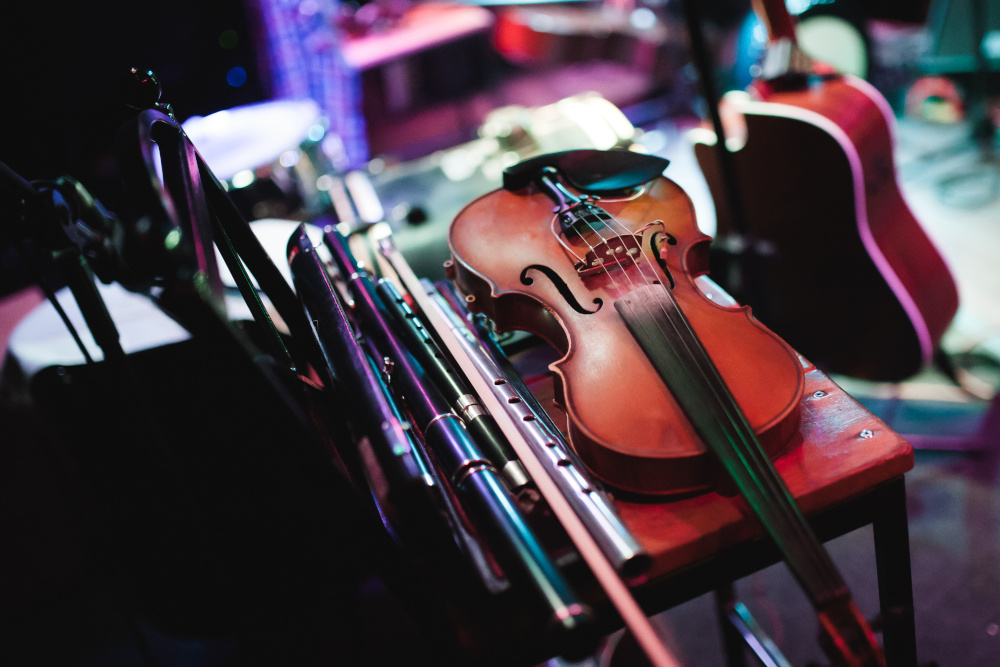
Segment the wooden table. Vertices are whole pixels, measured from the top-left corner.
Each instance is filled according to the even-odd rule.
[[[916,665],[916,656],[910,559],[903,475],[915,465],[912,446],[861,405],[822,372],[804,360],[805,384],[798,437],[774,464],[821,540],[826,541],[871,523],[873,528],[884,646],[889,665]],[[632,590],[648,614],[656,613],[703,594],[728,587],[734,581],[782,560],[781,555],[741,496],[729,497],[713,492],[660,503],[616,501],[623,519],[653,558],[647,581]],[[550,379],[536,376],[529,384],[544,404],[551,395]]]
[[[805,390],[801,408],[800,443],[775,461],[776,468],[804,512],[809,515],[829,509],[868,492],[881,484],[900,477],[914,466],[913,447],[853,399],[817,368],[809,366],[806,371]],[[624,519],[653,557],[650,578],[664,575],[716,554],[720,550],[762,535],[761,530],[746,503],[740,498],[727,498],[715,492],[659,504],[618,501],[618,506]]]

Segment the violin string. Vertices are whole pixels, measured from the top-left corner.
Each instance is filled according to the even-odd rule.
[[[824,580],[828,591],[843,585],[840,576],[833,567],[828,554],[809,533],[796,507],[789,502],[788,490],[778,478],[761,448],[749,445],[747,439],[756,437],[739,408],[733,404],[733,398],[724,390],[719,389],[713,379],[718,377],[718,371],[707,355],[689,322],[680,309],[668,287],[664,284],[664,289],[674,306],[674,315],[661,303],[661,310],[674,329],[676,335],[674,339],[681,341],[689,358],[711,394],[716,406],[720,408],[732,431],[741,436],[735,440],[743,445],[736,450],[743,463],[757,471],[758,490],[774,500],[770,506],[778,511],[780,520],[796,534],[796,543],[807,547],[806,556],[811,563],[814,578],[817,574]],[[661,281],[651,280],[633,255],[626,253],[645,284],[650,285]],[[606,244],[609,239],[590,220],[593,214],[583,215],[583,222]],[[635,283],[616,252],[615,261],[634,290]],[[621,221],[609,213],[607,219],[630,236],[635,236]],[[646,266],[656,276],[656,271],[640,244],[640,255]],[[622,289],[610,270],[604,265],[605,273],[620,294]],[[582,235],[584,241],[597,257],[596,248]],[[594,215],[598,224],[604,228],[604,222],[599,215]],[[626,247],[620,232],[614,235]]]
[[[748,468],[752,465],[758,472],[755,478],[764,484],[758,486],[759,491],[777,500],[778,519],[795,533],[796,543],[807,547],[805,556],[810,564],[810,573],[803,581],[822,581],[822,587],[829,591],[839,591],[843,586],[842,579],[832,564],[827,553],[809,533],[803,521],[789,502],[786,487],[776,478],[776,474],[760,448],[747,445],[748,439],[756,437],[730,393],[716,386],[716,382],[723,382],[717,370],[667,286],[658,280],[651,281],[633,255],[626,253],[646,285],[661,284],[674,307],[674,316],[661,304],[660,309],[677,334],[672,338],[680,341],[693,365],[702,378],[702,386],[706,387],[714,400],[714,406],[722,409],[723,419],[738,436],[733,441],[744,446],[736,448],[736,453]],[[590,218],[592,214],[586,213],[581,217],[588,227],[605,245],[608,240]],[[616,252],[613,259],[634,290],[636,285]],[[601,266],[620,297],[624,292],[607,265]],[[655,270],[639,242],[639,254],[655,277]],[[597,249],[582,233],[577,233],[597,259]],[[614,216],[608,213],[608,219],[633,236],[632,232]],[[815,589],[809,595],[818,601],[822,596]],[[594,215],[599,226],[604,227],[604,222],[599,215]],[[651,321],[656,321],[647,305],[643,302]],[[621,234],[616,232],[615,237],[625,246]]]
[[[723,407],[731,401],[725,401],[710,381],[711,371],[706,369],[700,361],[706,355],[697,353],[704,351],[693,343],[698,340],[696,335],[668,289],[664,286],[667,295],[675,305],[677,316],[673,316],[661,305],[662,312],[666,318],[672,325],[675,331],[675,339],[680,341],[685,347],[685,351],[690,359],[695,362],[695,366],[704,381],[704,385],[710,388],[717,404]],[[645,283],[650,285],[660,281],[651,281],[644,271],[642,265],[632,256],[628,256]],[[746,431],[739,422],[739,416],[726,411],[726,419],[732,428],[738,431]],[[594,224],[591,220],[592,214],[585,214],[582,219],[595,234],[605,242],[608,240]],[[623,223],[608,212],[608,220],[616,225],[628,235],[634,235]],[[616,257],[616,263],[623,273],[630,284],[635,285],[621,261]],[[611,272],[607,268],[603,267],[608,278],[620,293],[621,288]],[[639,250],[642,258],[649,269],[655,274],[655,270],[649,258]],[[596,248],[581,235],[588,247],[596,253]],[[598,216],[594,216],[598,224],[603,226],[604,221]],[[621,240],[621,234],[616,232],[615,237]],[[755,465],[760,468],[760,461],[755,461]],[[754,448],[750,448],[750,455],[754,454]],[[709,359],[707,363],[712,364]]]
[[[610,238],[606,238],[601,232],[599,228],[596,228],[590,219],[591,215],[584,213],[583,220],[587,225],[602,241],[605,245],[611,238],[615,238],[622,242],[622,248],[625,245],[621,235],[616,233]],[[633,281],[617,252],[612,251],[612,256],[615,262],[630,285],[632,289],[636,288],[635,281]],[[619,292],[620,297],[623,293],[612,273],[602,263],[602,267],[608,277],[615,286],[616,291]],[[584,238],[585,242],[594,254],[596,259],[600,259],[597,254],[597,248]],[[599,215],[595,215],[597,223],[602,227],[606,227],[603,221]],[[629,255],[630,260],[635,264],[635,258]],[[614,220],[614,217],[608,214],[610,219]]]
[[[585,257],[580,256],[574,249],[570,247],[566,241],[562,238],[560,230],[561,226],[558,213],[553,216],[550,226],[550,231],[564,250],[574,258],[575,258],[578,264],[585,264]]]
[[[669,290],[663,286],[676,308],[674,316],[665,307],[660,306],[666,318],[673,324],[678,339],[684,343],[689,356],[696,364],[699,372],[710,388],[715,384],[707,381],[714,375],[718,374],[710,359],[706,359],[707,354],[699,344],[695,343],[698,339],[689,322],[683,314]],[[740,418],[741,413],[731,414],[727,409],[727,418],[733,427],[745,432],[747,427]],[[725,408],[731,404],[731,400],[722,400],[717,391],[712,391],[720,405]],[[628,228],[616,218],[611,216],[612,221],[628,233]],[[642,256],[650,271],[655,271],[655,269],[647,256],[643,254]],[[750,453],[755,455],[757,448],[750,448]],[[637,264],[638,269],[642,272],[642,266]]]
[[[673,303],[680,317],[674,317],[661,305],[662,311],[675,330],[675,339],[681,341],[689,358],[695,362],[695,366],[702,377],[704,386],[709,386],[716,404],[724,407],[725,403],[712,386],[709,374],[698,362],[699,356],[688,341],[697,340],[696,335],[681,312],[668,288],[664,284],[664,290]],[[646,285],[663,284],[657,279],[650,280],[635,257],[629,254],[629,258]],[[585,214],[582,219],[593,232],[606,243],[608,240],[589,218],[591,214]],[[635,284],[616,252],[615,261],[630,285],[635,289]],[[623,293],[621,286],[607,267],[603,266],[606,275],[621,297]],[[731,429],[740,431],[740,424],[729,411],[725,411],[725,418],[730,424]],[[647,256],[642,250],[642,243],[639,242],[639,254],[655,277],[655,269]],[[632,232],[614,216],[608,213],[608,219],[630,235],[634,236]],[[587,245],[597,256],[595,247],[581,235]],[[625,246],[621,233],[616,233],[614,236]],[[601,216],[595,216],[597,224],[604,226]],[[750,463],[742,452],[738,452],[746,464]],[[648,315],[653,316],[645,304]],[[681,325],[686,330],[681,332]],[[651,322],[656,320],[650,317]],[[759,467],[759,461],[755,464]]]
[[[731,430],[741,435],[741,442],[745,440],[749,427],[741,417],[742,413],[737,409],[726,409],[732,402],[731,397],[720,392],[712,381],[712,377],[717,375],[717,371],[700,344],[696,334],[665,284],[663,289],[674,306],[673,315],[664,305],[660,305],[661,310],[667,320],[673,327],[675,335],[673,339],[678,341],[685,347],[684,351],[702,379],[702,385],[708,388],[716,406],[722,408],[724,419],[729,425]],[[747,466],[752,464],[756,469],[761,469],[761,461],[755,456],[757,448],[745,447],[736,452]],[[640,263],[630,255],[633,264],[645,283],[649,285],[663,282],[658,280],[650,280]],[[628,234],[633,234],[623,223],[610,213],[608,219]],[[648,256],[642,251],[640,243],[640,254],[647,268],[655,275],[656,271]],[[781,489],[772,484],[770,490],[773,495],[780,498]],[[606,271],[608,278],[620,290],[614,277],[610,271]],[[624,270],[621,261],[616,261],[631,284],[635,284]],[[764,482],[773,481],[770,475],[764,475]],[[643,306],[651,317],[648,305],[643,301]],[[589,226],[593,229],[593,225],[587,220]],[[603,239],[603,235],[594,230]]]

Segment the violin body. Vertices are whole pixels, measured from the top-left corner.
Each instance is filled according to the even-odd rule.
[[[718,476],[713,459],[675,399],[617,313],[614,303],[640,285],[649,284],[650,272],[676,302],[712,360],[768,455],[774,458],[787,447],[798,430],[798,408],[804,381],[802,366],[792,348],[754,319],[749,308],[718,303],[706,295],[696,279],[707,272],[708,237],[698,232],[690,199],[677,184],[661,176],[627,196],[603,198],[597,203],[637,240],[634,247],[618,249],[618,256],[632,252],[642,271],[631,262],[610,263],[599,269],[583,270],[559,234],[551,200],[533,184],[516,191],[498,190],[475,200],[459,213],[448,232],[452,259],[448,272],[474,312],[486,313],[500,330],[519,329],[536,334],[554,346],[563,356],[549,367],[555,378],[557,403],[566,412],[569,441],[590,470],[609,485],[635,494],[660,495],[710,489]]]

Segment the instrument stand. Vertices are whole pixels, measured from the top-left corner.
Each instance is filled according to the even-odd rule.
[[[53,182],[30,183],[0,162],[0,182],[20,200],[14,218],[21,225],[13,232],[18,241],[30,237],[50,253],[73,296],[94,341],[103,353],[102,364],[110,381],[100,409],[94,411],[108,428],[113,429],[119,412],[137,415],[137,426],[148,433],[145,453],[158,471],[155,484],[162,484],[178,502],[174,507],[169,502],[161,508],[165,516],[174,516],[178,507],[187,504],[188,498],[162,435],[162,430],[131,362],[121,346],[119,331],[95,282],[94,266],[103,282],[109,283],[114,279],[125,279],[127,272],[121,258],[121,228],[116,217],[107,211],[74,179],[64,176]],[[96,365],[90,352],[49,286],[38,276],[39,285],[71,334],[89,368]],[[69,385],[70,373],[60,367],[62,380]],[[71,429],[79,426],[80,422],[71,420]]]
[[[726,204],[735,234],[729,237],[716,236],[711,246],[711,263],[718,265],[710,272],[721,280],[725,289],[739,302],[753,306],[757,318],[766,323],[768,319],[768,304],[762,262],[767,260],[768,253],[766,245],[755,239],[746,218],[740,184],[734,164],[726,143],[726,134],[719,109],[720,100],[715,80],[714,63],[701,28],[700,0],[686,0],[683,4],[687,27],[689,34],[692,59],[698,74],[701,90],[716,138],[715,143]]]
[[[124,83],[129,104],[140,112],[120,129],[117,138],[117,153],[128,188],[147,217],[130,238],[135,266],[149,267],[144,274],[135,276],[131,289],[146,288],[160,306],[193,334],[233,339],[235,333],[225,313],[224,293],[215,258],[213,242],[226,263],[256,323],[265,334],[264,344],[277,363],[295,373],[323,359],[296,296],[218,181],[176,121],[169,106],[159,101],[161,92],[154,73],[132,70]],[[251,273],[291,333],[291,340],[281,334],[250,278]],[[245,339],[238,342],[259,365],[259,356]],[[159,148],[163,180],[157,174],[154,146]]]
[[[745,606],[736,600],[732,582],[716,589],[714,595],[717,613],[723,636],[723,645],[728,667],[746,667],[744,650],[744,646],[749,647],[765,667],[792,667],[774,643],[763,631]]]
[[[46,366],[31,378],[30,393],[43,425],[51,427],[80,481],[95,517],[96,568],[108,574],[120,615],[137,624],[136,638],[152,634],[147,628],[180,628],[175,636],[246,634],[245,624],[259,624],[263,613],[288,628],[307,611],[330,621],[330,632],[356,642],[361,630],[355,599],[373,547],[360,498],[342,473],[331,445],[343,437],[337,408],[312,412],[316,393],[303,377],[313,360],[309,325],[296,297],[169,111],[147,87],[139,86],[146,100],[119,132],[118,160],[139,219],[125,227],[120,262],[106,279],[98,262],[94,269],[104,282],[116,281],[130,291],[145,294],[192,334],[192,339],[125,354],[81,253],[66,253],[68,266],[90,280],[73,291],[105,355],[100,364]],[[261,327],[245,326],[228,319],[212,242],[227,259]],[[289,342],[271,320],[246,272],[251,271],[296,339]],[[54,189],[55,211],[72,210],[73,193]],[[25,199],[34,194],[16,181]]]
[[[114,262],[114,251],[103,232],[110,231],[117,221],[95,202],[77,181],[63,177],[54,182],[31,183],[0,162],[0,181],[21,200],[16,216],[21,227],[13,231],[20,238],[33,238],[48,250],[64,277],[97,344],[103,352],[105,359],[120,360],[125,356],[119,340],[119,333],[94,282],[94,275],[84,253],[85,249],[90,250],[97,261],[106,266]],[[75,332],[70,328],[85,357],[88,361],[91,357]],[[99,223],[88,226],[83,220],[84,215]],[[51,301],[55,302],[48,288],[43,286]]]

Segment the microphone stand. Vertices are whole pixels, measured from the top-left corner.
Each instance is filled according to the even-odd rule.
[[[95,284],[93,272],[85,256],[85,250],[90,249],[96,257],[95,248],[111,253],[101,228],[110,230],[118,221],[92,199],[80,183],[68,177],[62,177],[54,182],[29,182],[0,162],[0,181],[21,201],[17,215],[21,225],[16,231],[20,237],[31,237],[47,248],[64,277],[97,344],[107,360],[119,360],[125,357],[118,330]],[[88,363],[93,361],[88,350],[49,289],[43,286],[49,298],[64,319]],[[82,220],[85,216],[99,223],[90,227]]]
[[[684,0],[683,5],[690,41],[692,59],[698,74],[701,89],[716,138],[716,148],[725,205],[735,236],[723,239],[718,232],[712,244],[713,256],[720,263],[723,270],[712,273],[725,277],[725,286],[739,302],[753,306],[755,315],[763,321],[767,321],[767,301],[762,297],[766,292],[761,269],[762,253],[750,229],[743,206],[743,199],[735,164],[726,144],[726,135],[719,109],[719,98],[716,85],[712,59],[701,28],[700,0]]]

